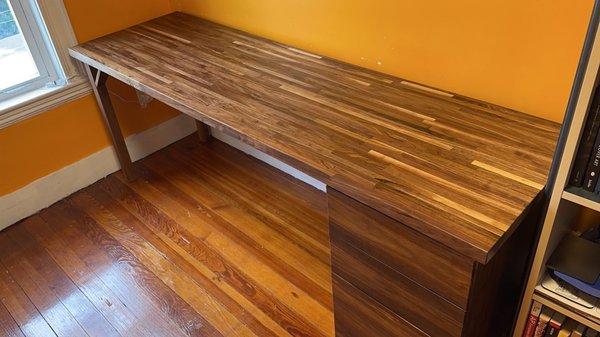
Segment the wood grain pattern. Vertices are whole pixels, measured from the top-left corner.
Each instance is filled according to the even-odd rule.
[[[485,336],[494,337],[509,336],[511,332],[510,328],[501,329],[497,327],[512,327],[514,323],[530,266],[532,256],[534,251],[530,243],[534,242],[538,231],[537,227],[542,216],[540,209],[545,204],[543,194],[533,202],[519,227],[502,246],[493,259],[486,266],[476,262],[474,269],[474,280],[470,291],[469,308],[465,321],[464,336]]]
[[[27,336],[57,336],[28,297],[27,295],[11,275],[4,265],[1,265],[0,290],[1,299],[4,306],[18,325],[23,333]]]
[[[483,263],[490,260],[498,243],[509,233],[524,210],[539,193],[545,182],[558,132],[559,125],[513,111],[302,51],[180,13],[174,13],[72,48],[70,52],[73,57],[205,123],[240,139],[324,181],[330,186],[471,258]]]
[[[0,332],[2,336],[11,337],[20,337],[24,336],[23,332],[19,328],[17,324],[4,305],[0,305]]]
[[[121,165],[121,168],[127,177],[131,180],[135,179],[136,175],[132,165],[131,159],[116,115],[111,100],[106,84],[108,77],[105,73],[101,72],[96,69],[89,66],[90,65],[85,65],[85,70],[92,87],[99,108],[103,115],[114,145],[115,151]]]
[[[391,311],[417,327],[431,336],[447,337],[452,336],[458,337],[462,335],[462,327],[465,316],[465,311],[432,291],[419,284],[397,271],[387,266],[344,241],[338,241],[332,244],[332,261],[333,273],[354,286]],[[336,308],[336,316],[343,316],[348,314]],[[334,287],[334,298],[339,295],[340,290]]]
[[[410,323],[395,314],[382,305],[371,298],[335,274],[333,274],[333,285],[337,292],[334,301],[335,309],[344,315],[336,316],[336,337],[363,337],[367,336],[396,337],[428,337],[428,335]]]
[[[193,135],[134,164],[140,178],[131,182],[119,171],[0,233],[0,333],[7,336],[217,336],[283,336],[323,337],[334,336],[325,195],[320,192],[217,141],[202,143]]]
[[[466,311],[473,264],[471,260],[446,248],[438,243],[400,223],[359,203],[334,190],[328,189],[328,199],[330,215],[330,233],[332,246],[345,245],[344,241],[403,274],[417,283],[424,286],[444,298],[448,299],[462,309]]]
[[[336,329],[342,329],[352,320],[369,321],[373,314],[369,308],[375,305],[391,312],[431,336],[481,337],[504,336],[510,334],[523,286],[539,216],[539,208],[543,201],[540,195],[525,212],[526,217],[519,219],[519,225],[498,250],[493,258],[485,265],[460,255],[444,246],[418,233],[401,223],[358,202],[333,189],[328,189],[330,236],[332,248],[332,271],[334,275],[333,291],[334,303],[348,301],[348,296],[361,291],[369,300],[355,301],[350,305],[335,308]]]

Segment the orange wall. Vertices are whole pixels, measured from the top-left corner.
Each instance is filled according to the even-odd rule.
[[[448,90],[560,122],[563,116],[593,4],[592,0],[556,0],[550,1],[528,0],[439,0],[427,1],[405,0],[252,0],[172,0],[176,9],[314,52],[432,86]]]
[[[77,161],[110,145],[109,139],[93,96],[89,95],[17,124],[0,130],[0,196],[16,190],[36,179]],[[171,12],[172,8],[168,0],[65,0],[65,4],[78,40],[82,42],[150,19]],[[124,133],[128,135],[149,128],[175,116],[177,112],[159,103],[153,102],[148,109],[143,110],[137,106],[135,92],[130,88],[117,81],[109,82],[109,88],[125,100],[113,95],[113,103],[123,125]]]

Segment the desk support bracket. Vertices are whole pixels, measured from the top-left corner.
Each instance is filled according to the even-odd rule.
[[[91,84],[99,107],[102,112],[110,134],[112,138],[114,147],[122,170],[126,178],[130,181],[135,180],[136,174],[116,115],[107,88],[106,83],[109,76],[105,73],[88,65],[84,65],[87,74]]]
[[[196,120],[197,130],[197,134],[200,142],[204,143],[208,142],[211,138],[211,134],[210,127],[204,123],[200,121]]]

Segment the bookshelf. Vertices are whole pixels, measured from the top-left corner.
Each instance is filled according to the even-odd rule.
[[[546,274],[546,263],[564,236],[574,230],[584,213],[596,213],[600,220],[600,196],[583,189],[569,186],[568,182],[589,107],[595,88],[599,81],[600,57],[599,0],[597,0],[594,9],[572,91],[549,178],[546,190],[548,202],[537,246],[512,337],[521,337],[526,323],[533,299],[591,328],[600,331],[600,308],[588,309],[541,286]]]

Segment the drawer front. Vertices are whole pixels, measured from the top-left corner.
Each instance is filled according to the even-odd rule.
[[[455,304],[462,309],[466,309],[473,265],[472,260],[421,234],[397,221],[386,216],[332,189],[328,189],[328,195],[331,243],[336,246],[338,242],[346,242],[419,284]]]
[[[369,297],[334,273],[332,276],[334,293],[335,323],[336,337],[369,337],[373,336],[382,337],[424,337],[429,336]]]
[[[461,337],[462,326],[465,314],[459,307],[406,277],[400,273],[390,268],[360,251],[347,242],[337,241],[332,244],[332,272],[382,305],[392,312],[431,336],[442,337]]]

